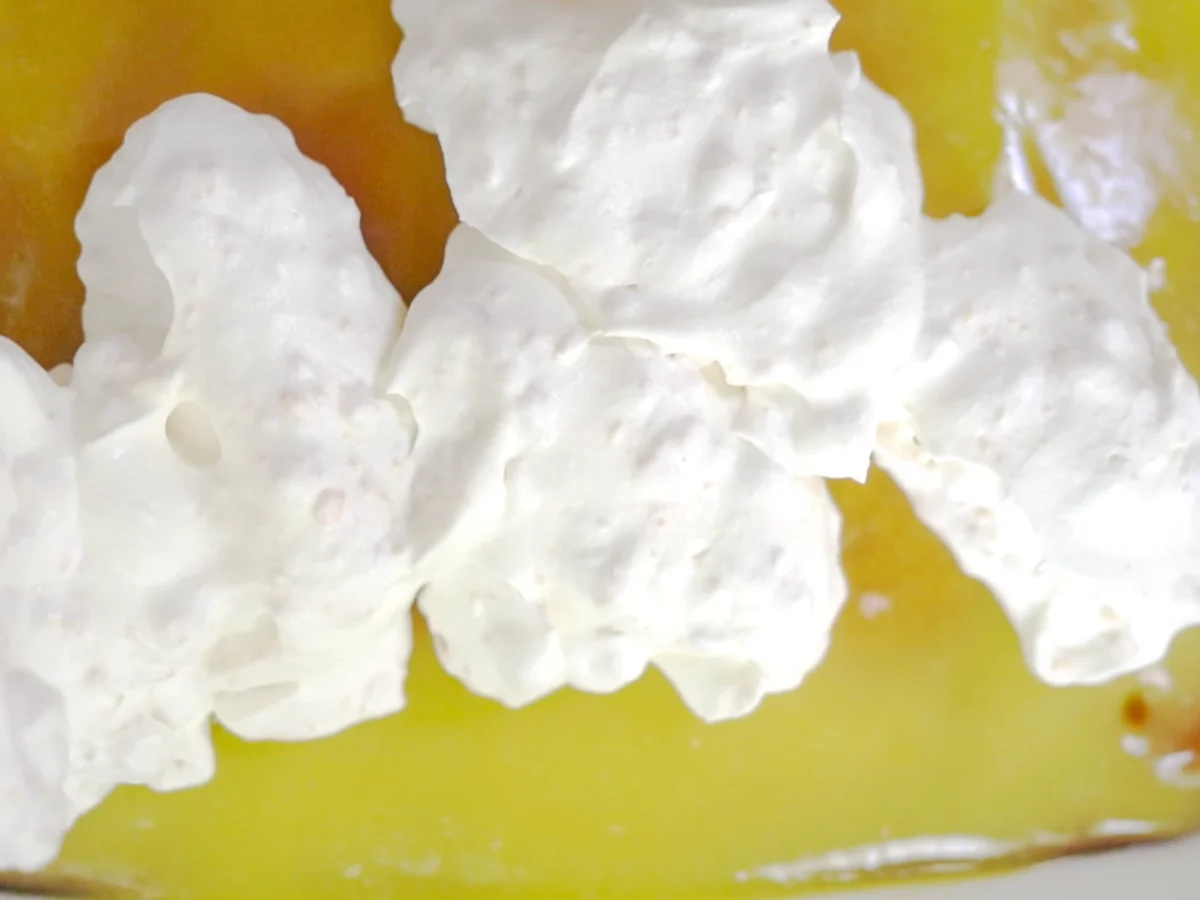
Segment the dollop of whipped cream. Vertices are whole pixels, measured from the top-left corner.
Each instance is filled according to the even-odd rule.
[[[923,194],[909,119],[900,106],[864,79],[853,54],[830,55],[829,40],[838,16],[825,0],[636,0],[583,4],[546,0],[469,0],[456,12],[418,0],[393,0],[393,13],[406,34],[393,70],[397,97],[408,118],[441,138],[451,192],[463,221],[522,258],[552,267],[570,279],[605,334],[641,339],[710,367],[717,380],[748,395],[738,430],[798,474],[864,479],[882,409],[919,328],[922,297],[919,217]]]
[[[0,802],[0,867],[37,868],[51,861],[70,822],[69,804],[64,788],[69,749],[66,704],[35,636],[62,625],[61,612],[82,554],[68,396],[22,349],[0,336],[0,396],[4,399],[0,422]]]
[[[450,502],[473,505],[471,535],[459,530],[453,566],[441,566],[419,595],[443,665],[473,690],[516,707],[568,684],[587,691],[612,691],[634,680],[652,663],[668,675],[690,708],[707,721],[743,715],[768,693],[792,689],[821,659],[847,590],[839,559],[840,517],[821,479],[797,478],[735,432],[739,403],[716,393],[691,361],[664,354],[650,343],[595,334],[584,302],[559,275],[512,256],[465,225],[450,238],[443,271],[415,300],[398,343],[389,390],[409,398],[418,429],[413,463],[426,475],[422,485]]]
[[[1013,192],[999,197],[981,217],[928,222],[926,229],[928,298],[922,334],[905,380],[906,398],[898,415],[881,427],[876,458],[910,496],[918,514],[947,544],[965,571],[988,584],[1013,621],[1035,673],[1054,685],[1098,682],[1151,664],[1163,656],[1175,634],[1200,621],[1200,396],[1149,301],[1146,274],[1132,259],[1081,230],[1066,214],[1040,199]]]
[[[404,306],[362,243],[357,208],[326,169],[302,156],[284,125],[205,95],[171,101],[131,128],[121,149],[96,175],[77,219],[85,293],[84,342],[72,367],[48,375],[7,341],[0,345],[0,385],[6,404],[0,428],[0,587],[0,866],[34,867],[51,858],[66,827],[121,782],[173,790],[202,782],[213,774],[210,717],[250,738],[315,738],[401,708],[418,559],[395,511],[407,505],[412,473],[406,462],[415,434],[408,405],[380,390],[385,363],[400,327]]]
[[[107,595],[122,595],[147,647],[166,656],[201,657],[218,719],[249,738],[312,738],[402,707],[403,661],[409,649],[407,605],[413,595],[406,537],[396,526],[394,511],[406,502],[405,463],[414,435],[408,409],[377,391],[383,363],[401,324],[403,304],[362,243],[357,207],[324,167],[302,156],[284,125],[209,96],[195,94],[167,104],[131,128],[120,151],[97,173],[78,217],[86,340],[75,360],[81,487],[93,586]]]

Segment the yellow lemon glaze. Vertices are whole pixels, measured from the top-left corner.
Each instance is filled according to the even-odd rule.
[[[246,745],[217,730],[219,771],[211,786],[170,796],[124,788],[79,823],[53,873],[135,887],[168,898],[402,897],[407,898],[738,898],[797,892],[756,875],[763,867],[884,840],[940,835],[981,836],[1053,854],[1100,839],[1111,821],[1150,823],[1158,834],[1200,826],[1200,791],[1166,783],[1154,771],[1160,758],[1200,748],[1200,631],[1182,636],[1161,673],[1094,688],[1053,690],[1028,674],[1011,629],[985,590],[958,573],[946,550],[916,522],[901,494],[878,473],[866,486],[834,486],[847,519],[845,559],[854,592],[826,662],[797,692],[772,699],[748,719],[712,727],[694,720],[657,674],[611,697],[561,693],[515,713],[470,695],[439,669],[420,623],[405,713],[306,745]],[[205,90],[286,121],[305,152],[328,166],[361,205],[367,243],[407,298],[435,275],[453,218],[435,140],[405,125],[392,100],[388,67],[400,39],[383,0],[0,0],[0,328],[48,365],[69,359],[80,336],[72,220],[93,171],[110,155],[131,123],[173,95]],[[1045,76],[1065,91],[1088,68],[1117,66],[1172,98],[1175,125],[1161,141],[1185,140],[1200,91],[1200,5],[1186,0],[842,0],[837,45],[860,51],[868,75],[901,99],[916,121],[931,215],[979,211],[987,202],[1004,146],[996,111],[1004,59],[1048,60]],[[1164,259],[1167,285],[1155,298],[1188,365],[1200,372],[1200,262],[1188,171],[1175,172],[1136,252],[1140,260]],[[1042,189],[1055,194],[1052,160],[1025,141]]]

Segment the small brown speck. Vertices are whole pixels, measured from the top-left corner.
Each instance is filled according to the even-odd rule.
[[[1149,720],[1151,711],[1148,703],[1142,693],[1136,692],[1128,697],[1124,703],[1122,713],[1124,721],[1132,728],[1141,729],[1145,727]]]

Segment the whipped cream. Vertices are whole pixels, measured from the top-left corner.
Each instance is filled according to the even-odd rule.
[[[4,419],[0,426],[0,598],[4,608],[0,671],[0,868],[45,863],[68,824],[123,782],[173,790],[206,781],[212,774],[211,716],[248,738],[314,738],[401,708],[418,558],[395,513],[408,503],[413,422],[407,404],[378,390],[385,361],[401,324],[403,305],[364,246],[356,206],[325,169],[302,156],[284,125],[198,94],[170,102],[131,128],[121,149],[96,175],[78,217],[85,340],[72,366],[47,375],[6,341],[0,348]]]
[[[864,478],[881,410],[919,328],[922,295],[919,215],[923,196],[910,121],[899,105],[864,79],[855,56],[828,52],[837,13],[823,0],[635,0],[576,5],[555,0],[471,0],[459,14],[416,0],[393,0],[393,13],[407,34],[393,69],[398,100],[411,121],[439,135],[451,191],[462,220],[513,253],[562,272],[578,289],[598,327],[609,334],[646,340],[712,368],[717,380],[745,391],[748,401],[738,429],[798,474]]]
[[[903,409],[881,428],[876,458],[910,496],[918,514],[945,541],[965,571],[989,585],[1019,631],[1034,672],[1054,685],[1098,682],[1151,664],[1163,656],[1175,634],[1200,621],[1200,569],[1194,557],[1200,537],[1200,396],[1149,302],[1146,274],[1129,257],[1086,233],[1064,213],[1038,198],[1012,193],[1002,196],[978,219],[955,218],[927,224],[927,319],[906,379]]]
[[[82,498],[93,588],[122,598],[142,641],[165,658],[201,659],[216,716],[235,732],[254,738],[297,739],[319,736],[401,707],[403,666],[409,650],[407,606],[412,597],[406,536],[395,527],[394,510],[406,502],[403,467],[414,436],[408,409],[376,392],[383,362],[401,324],[402,302],[364,247],[356,206],[325,168],[303,157],[285,126],[206,95],[174,100],[131,128],[121,149],[97,174],[78,217],[86,340],[75,361]]]
[[[0,337],[0,523],[0,718],[0,867],[37,868],[51,861],[70,822],[69,804],[63,785],[69,756],[65,700],[54,682],[44,677],[47,662],[32,639],[36,633],[57,626],[64,597],[82,554],[69,419],[69,398],[28,355],[7,338]]]
[[[471,534],[460,529],[452,545],[456,564],[441,567],[418,597],[444,666],[474,691],[516,706],[569,684],[586,691],[612,691],[636,679],[650,662],[662,670],[697,714],[710,721],[746,714],[769,692],[792,689],[821,660],[847,591],[839,560],[840,516],[820,479],[799,479],[735,433],[738,404],[714,391],[690,361],[664,354],[653,344],[595,334],[585,304],[558,275],[511,256],[465,225],[451,236],[443,271],[414,302],[398,344],[390,389],[408,398],[418,427],[413,463],[429,476],[426,458],[443,461],[428,487],[456,507],[460,491],[474,506]]]

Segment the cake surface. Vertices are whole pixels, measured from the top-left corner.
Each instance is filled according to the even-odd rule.
[[[1190,754],[1200,754],[1200,632],[1183,635],[1160,670],[1094,688],[1050,689],[1029,674],[1010,626],[985,589],[963,576],[892,483],[875,471],[865,486],[837,483],[851,596],[826,660],[799,690],[769,699],[752,717],[711,727],[693,718],[658,674],[608,697],[563,692],[516,712],[469,694],[441,670],[419,621],[404,713],[310,745],[245,744],[218,732],[219,774],[208,787],[175,795],[123,789],[80,823],[53,874],[153,890],[168,896],[445,896],[746,897],[794,893],[806,875],[819,879],[836,852],[886,844],[910,850],[909,868],[958,855],[1030,858],[1200,826],[1200,791],[1188,788]],[[436,274],[453,219],[435,140],[404,123],[392,96],[389,66],[400,36],[378,0],[214,3],[184,20],[169,2],[117,0],[10,5],[0,12],[10,65],[0,74],[0,189],[8,214],[0,229],[0,328],[48,366],[68,360],[78,341],[80,299],[71,224],[93,170],[111,154],[131,122],[178,93],[208,91],[287,121],[304,152],[331,168],[363,210],[366,242],[401,293],[410,298]],[[1200,67],[1187,50],[1200,30],[1200,13],[1139,1],[1127,21],[1115,6],[1097,37],[1093,3],[961,4],[943,0],[846,0],[835,43],[861,53],[866,73],[901,100],[915,120],[930,215],[980,212],[1006,148],[993,110],[1006,92],[1026,89],[1007,62],[1063,55],[1063,33],[1075,38],[1069,75],[1039,75],[1038,92],[1061,88],[1054,79],[1116,72],[1177,90],[1171,114],[1184,123],[1200,92]],[[1200,229],[1186,214],[1187,171],[1178,172],[1134,234],[1139,261],[1165,260],[1166,287],[1154,297],[1186,364],[1198,371],[1200,343],[1192,328],[1200,265],[1189,257]],[[1030,176],[1078,212],[1097,209],[1061,186],[1086,182],[1056,133],[1034,120],[1017,130],[1043,151]],[[1146,137],[1165,154],[1174,131]]]

